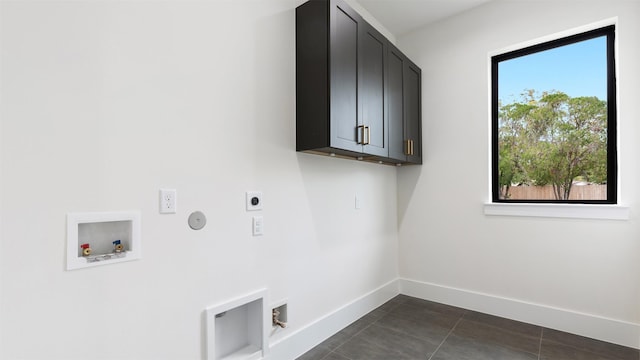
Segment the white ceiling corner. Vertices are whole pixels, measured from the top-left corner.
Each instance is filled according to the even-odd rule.
[[[397,36],[404,34],[429,24],[457,14],[463,12],[487,2],[491,0],[356,0],[384,26],[392,33]]]

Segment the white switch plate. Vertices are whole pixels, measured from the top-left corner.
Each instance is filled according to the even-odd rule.
[[[160,189],[159,210],[160,214],[175,214],[177,206],[177,193],[175,189]]]
[[[262,216],[255,216],[253,217],[253,221],[252,228],[253,236],[258,236],[263,235],[264,229],[264,220]]]
[[[247,191],[246,194],[246,210],[249,211],[262,210],[263,206],[263,203],[262,192],[258,191]]]

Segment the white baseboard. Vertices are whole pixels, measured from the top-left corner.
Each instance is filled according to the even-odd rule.
[[[398,279],[389,282],[281,339],[272,342],[266,360],[290,360],[298,357],[358,319],[397,295],[401,294],[507,318],[609,342],[633,348],[640,348],[640,324],[602,317],[594,315],[482,293],[407,279]]]
[[[323,317],[283,338],[274,343],[270,343],[270,350],[265,358],[269,360],[290,360],[298,357],[349,325],[350,324],[399,294],[398,280],[396,279],[347,304]]]
[[[406,295],[511,319],[579,335],[634,348],[640,348],[640,324],[602,317],[538,304],[450,287],[407,279],[399,279],[400,293]]]

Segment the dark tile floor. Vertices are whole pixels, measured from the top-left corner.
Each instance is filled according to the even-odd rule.
[[[640,359],[638,350],[528,324],[406,296],[399,295],[355,322],[298,358],[298,360],[396,360],[411,359],[434,360],[518,360],[522,359],[543,360],[614,360]]]

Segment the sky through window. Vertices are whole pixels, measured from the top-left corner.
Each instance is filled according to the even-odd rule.
[[[607,77],[606,36],[592,39],[500,62],[499,67],[499,98],[503,105],[523,100],[521,94],[530,88],[540,93],[544,91],[550,92],[555,90],[565,93],[571,97],[595,96],[602,100],[607,100]]]

